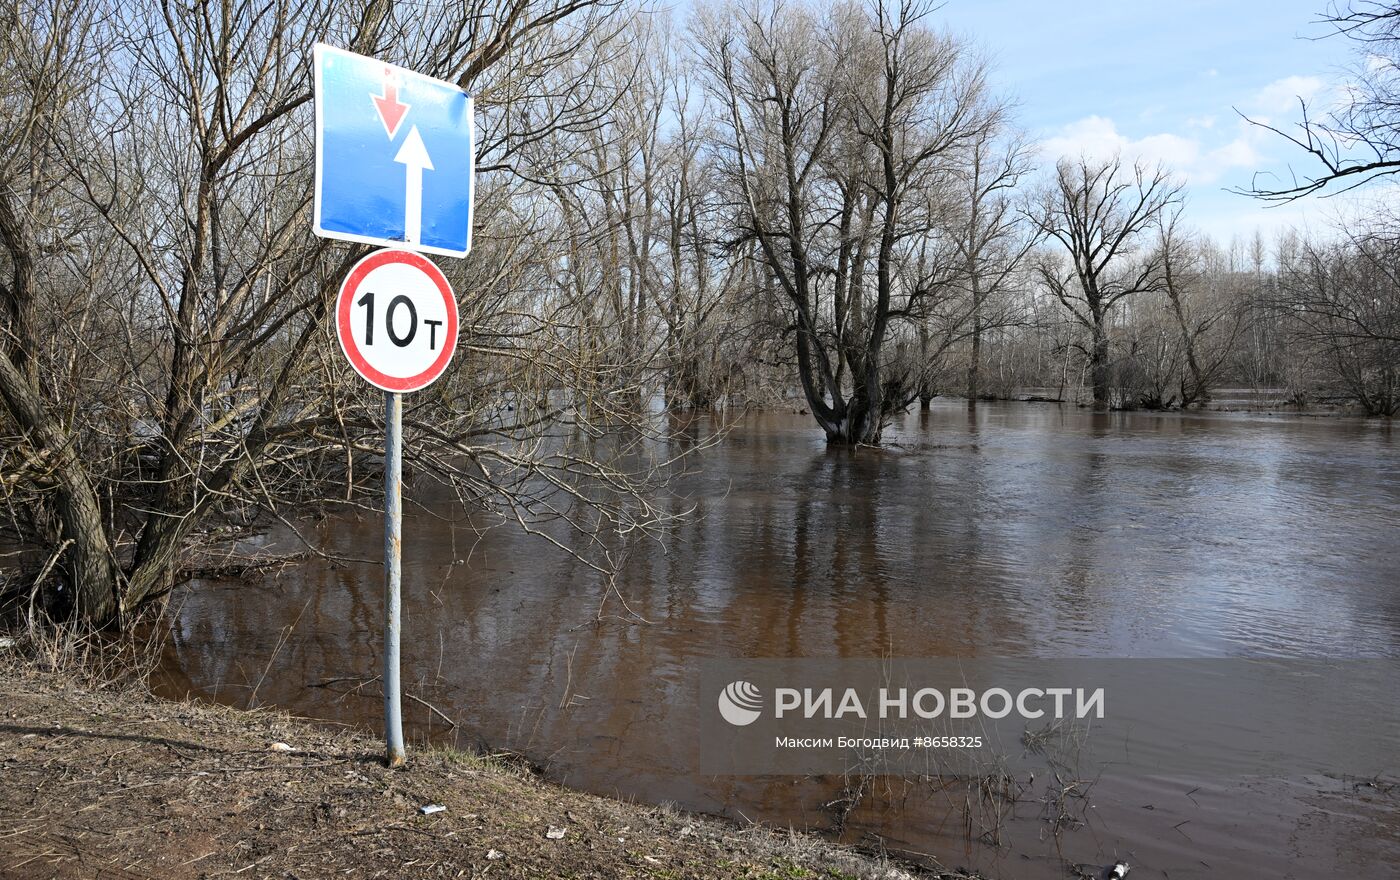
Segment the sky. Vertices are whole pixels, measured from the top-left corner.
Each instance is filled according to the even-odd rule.
[[[1349,67],[1358,61],[1348,39],[1325,36],[1330,29],[1317,21],[1328,0],[1179,0],[1172,2],[1053,0],[949,0],[935,15],[946,27],[971,39],[991,57],[994,81],[1017,101],[1020,125],[1040,144],[1046,165],[1062,154],[1121,155],[1163,161],[1187,183],[1186,222],[1226,245],[1235,234],[1247,241],[1258,227],[1268,236],[1281,227],[1297,224],[1320,232],[1344,200],[1311,198],[1274,208],[1227,190],[1251,185],[1256,172],[1276,175],[1279,182],[1291,180],[1290,165],[1300,174],[1315,170],[1306,154],[1277,135],[1246,123],[1238,113],[1285,128],[1300,119],[1297,95],[1320,107],[1337,99]]]

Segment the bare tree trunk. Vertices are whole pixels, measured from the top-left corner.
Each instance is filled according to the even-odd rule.
[[[1208,393],[1207,383],[1198,359],[1195,336],[1190,330],[1178,292],[1174,285],[1169,264],[1166,272],[1168,297],[1179,329],[1186,358],[1191,377],[1189,389],[1182,388],[1182,404],[1184,408],[1195,402],[1205,400]]]
[[[919,386],[920,412],[929,412],[933,395],[933,391],[930,373],[930,336],[927,321],[921,321],[919,327],[920,359]]]
[[[973,300],[970,362],[968,367],[967,396],[970,401],[977,401],[980,396],[980,369],[983,325],[982,306],[982,295],[978,277],[975,270],[970,280]]]
[[[1093,394],[1093,409],[1098,410],[1106,410],[1110,408],[1111,400],[1111,367],[1109,359],[1109,339],[1101,316],[1096,314],[1092,332],[1092,342],[1090,363]]]
[[[75,438],[56,426],[46,412],[39,397],[7,354],[0,352],[0,392],[11,415],[36,448],[49,456],[55,484],[50,500],[60,524],[59,545],[69,542],[61,563],[73,590],[73,612],[95,625],[105,625],[113,619],[116,611],[117,569],[106,537],[100,504],[75,446]]]

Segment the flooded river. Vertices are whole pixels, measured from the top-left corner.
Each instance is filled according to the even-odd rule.
[[[696,770],[698,712],[714,710],[689,685],[696,663],[709,658],[1055,657],[1267,657],[1400,658],[1400,450],[1390,424],[1337,418],[1217,414],[1099,414],[1051,404],[936,402],[932,413],[910,413],[893,427],[883,450],[829,451],[807,416],[750,413],[720,443],[702,452],[675,487],[697,510],[665,543],[633,541],[614,584],[547,543],[504,526],[482,532],[422,486],[404,528],[404,679],[409,690],[461,723],[454,731],[417,702],[405,701],[411,736],[521,751],[564,784],[610,795],[836,834],[851,842],[921,854],[1008,880],[1064,878],[1071,863],[1133,862],[1132,878],[1393,877],[1400,873],[1400,792],[1321,775],[1287,779],[1142,777],[1102,781],[1075,803],[1076,822],[1054,822],[1040,782],[1018,781],[1018,802],[992,810],[919,780],[875,779],[859,793],[840,827],[832,804],[848,786],[828,777],[704,776]],[[377,565],[311,559],[257,581],[205,581],[183,598],[160,687],[236,704],[275,704],[300,714],[380,728],[378,684],[352,680],[377,673],[383,576]],[[327,553],[378,559],[382,523],[370,512],[330,517],[305,528]],[[268,549],[299,550],[286,533],[273,532]],[[1248,700],[1221,678],[1215,698]]]

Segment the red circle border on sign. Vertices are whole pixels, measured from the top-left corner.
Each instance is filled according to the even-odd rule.
[[[346,357],[361,376],[375,386],[390,392],[408,392],[422,389],[440,377],[454,356],[458,334],[458,311],[451,286],[440,269],[433,262],[414,252],[392,248],[375,251],[356,263],[341,286],[336,303],[336,321],[338,341]],[[446,305],[448,318],[443,351],[427,369],[414,376],[402,378],[390,376],[374,368],[352,342],[350,316],[354,294],[365,277],[376,268],[393,263],[407,264],[419,269],[435,284]]]

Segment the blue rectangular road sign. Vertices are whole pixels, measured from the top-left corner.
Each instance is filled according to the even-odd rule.
[[[319,43],[314,47],[316,143],[315,233],[323,237],[390,246],[455,257],[465,256],[470,250],[474,167],[473,106],[472,98],[452,84]]]

